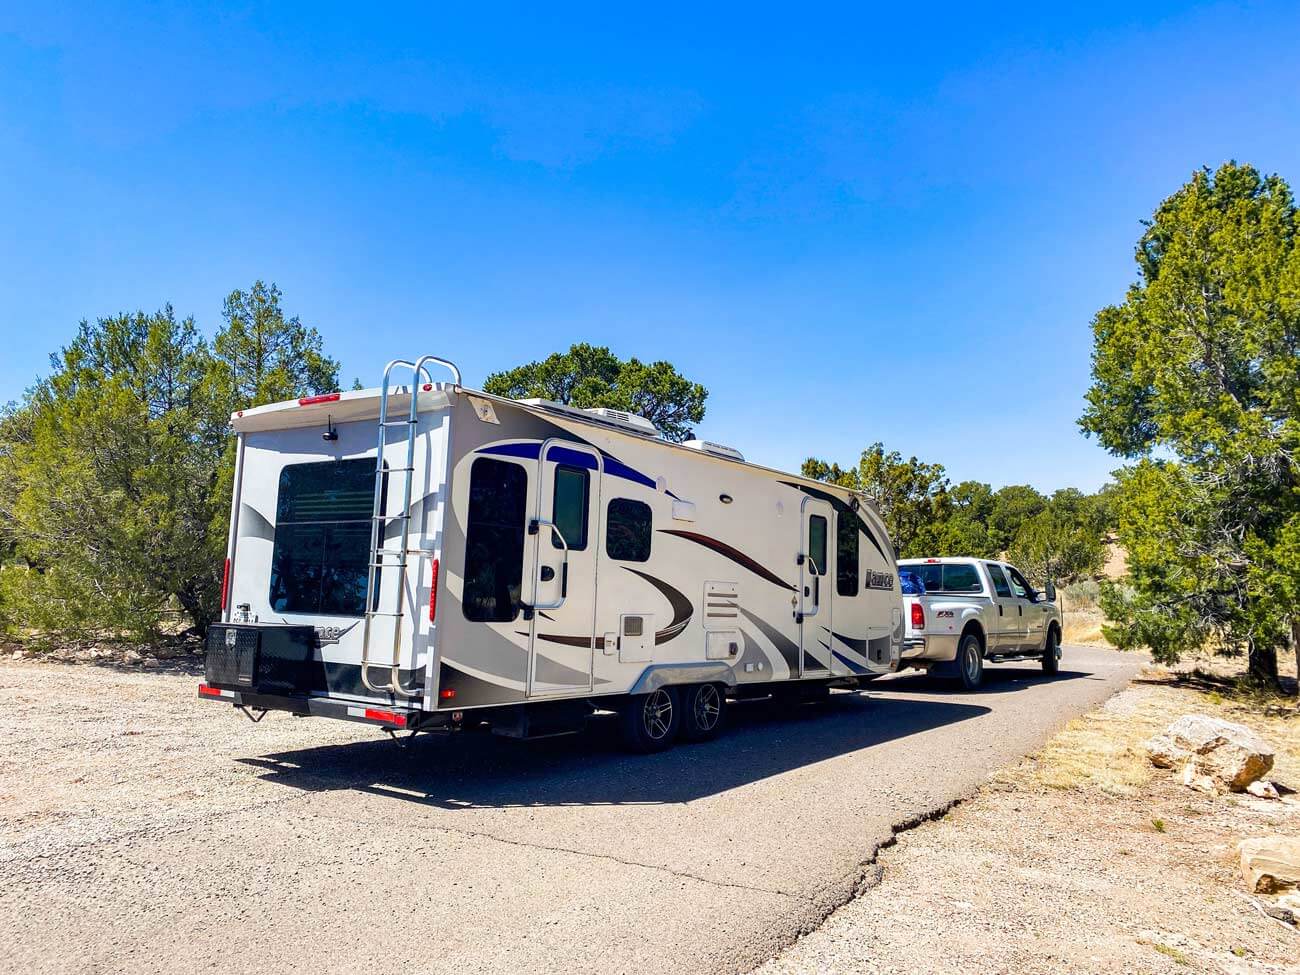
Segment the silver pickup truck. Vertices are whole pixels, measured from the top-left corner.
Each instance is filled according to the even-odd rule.
[[[966,558],[905,559],[898,564],[903,591],[905,634],[901,665],[953,673],[967,690],[977,688],[982,680],[985,660],[1040,659],[1044,673],[1055,674],[1060,666],[1061,614],[1055,603],[1056,591],[1049,581],[1044,592],[1036,591],[1016,568],[1003,562]]]

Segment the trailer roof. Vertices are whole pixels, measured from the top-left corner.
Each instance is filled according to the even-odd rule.
[[[682,451],[693,457],[728,465],[736,465],[794,480],[810,486],[857,498],[880,514],[875,501],[866,494],[841,486],[724,455],[695,449],[638,431],[622,423],[610,421],[597,414],[557,405],[553,410],[545,401],[511,399],[449,383],[423,383],[418,392],[418,412],[447,408],[454,393],[463,393],[469,397],[567,422],[595,427],[606,432]],[[378,387],[311,396],[249,408],[231,414],[231,424],[236,433],[279,430],[320,425],[328,417],[335,422],[378,419],[381,391]],[[411,387],[394,386],[389,391],[389,417],[397,417],[409,411]]]

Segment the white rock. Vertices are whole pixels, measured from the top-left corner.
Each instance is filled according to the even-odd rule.
[[[1203,715],[1192,714],[1178,718],[1161,734],[1149,740],[1146,745],[1150,760],[1158,767],[1185,769],[1184,781],[1199,788],[1205,787],[1208,779],[1216,792],[1219,787],[1241,792],[1251,783],[1272,769],[1274,758],[1273,749],[1246,726]]]
[[[1274,893],[1293,890],[1300,886],[1300,837],[1273,836],[1244,840],[1239,846],[1241,870],[1249,890],[1256,893]]]
[[[1245,790],[1248,793],[1259,798],[1268,799],[1281,799],[1280,794],[1273,783],[1265,779],[1260,779],[1250,783]]]

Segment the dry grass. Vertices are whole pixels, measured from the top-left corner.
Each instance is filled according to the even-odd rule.
[[[1178,671],[1150,666],[1137,681],[1143,687],[1119,694],[1101,709],[1069,722],[1043,749],[1020,764],[1004,771],[999,778],[1018,786],[1038,786],[1061,790],[1080,789],[1127,797],[1137,795],[1154,774],[1168,774],[1150,766],[1143,743],[1184,713],[1202,713],[1250,726],[1277,750],[1271,780],[1300,790],[1300,709],[1295,698],[1262,691],[1240,680],[1197,669]]]

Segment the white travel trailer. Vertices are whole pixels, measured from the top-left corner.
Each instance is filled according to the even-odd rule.
[[[209,629],[203,698],[234,704],[249,713],[276,709],[371,722],[390,731],[484,727],[521,737],[574,729],[596,708],[618,711],[629,745],[647,751],[717,732],[728,698],[780,693],[813,696],[832,685],[853,686],[898,667],[903,634],[900,593],[891,541],[870,501],[845,489],[749,464],[733,449],[701,441],[667,443],[647,420],[611,409],[582,410],[540,400],[514,401],[463,388],[454,365],[430,356],[390,363],[379,390],[334,393],[244,410],[232,416],[238,449],[221,621]],[[433,382],[436,367],[450,369],[452,382]],[[415,377],[411,386],[391,386],[394,374]]]

